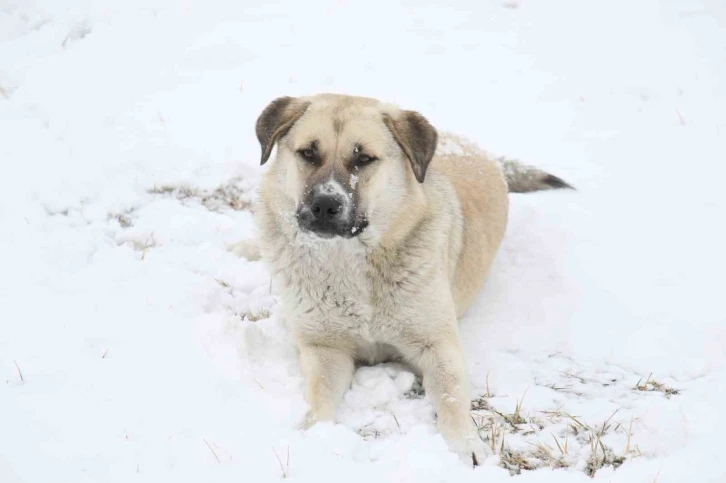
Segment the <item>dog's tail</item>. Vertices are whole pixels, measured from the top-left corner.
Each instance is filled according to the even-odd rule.
[[[544,190],[561,189],[576,189],[560,178],[532,166],[525,165],[513,160],[505,158],[499,158],[498,160],[501,164],[504,175],[508,184],[508,191],[512,193],[524,193]]]

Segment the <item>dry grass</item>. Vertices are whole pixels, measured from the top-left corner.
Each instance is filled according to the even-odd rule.
[[[541,441],[529,442],[531,450],[514,450],[505,445],[506,431],[506,426],[493,426],[489,438],[492,448],[500,457],[500,465],[514,475],[526,471],[546,467],[554,469],[567,468],[576,463],[577,459],[570,451],[570,434],[573,428],[590,427],[582,423],[574,423],[562,438],[550,433],[554,446]],[[602,436],[613,427],[607,422],[602,425],[585,433],[580,429],[577,434],[590,446],[590,455],[587,460],[584,470],[588,476],[593,477],[600,468],[611,466],[616,469],[625,461],[627,453],[623,455],[618,455],[602,441]]]
[[[395,414],[396,413],[391,412],[391,414],[399,430],[401,429],[401,427],[397,418]]]
[[[125,229],[133,226],[133,218],[132,216],[135,210],[136,209],[132,208],[128,209],[121,213],[109,213],[108,220],[116,220],[121,227]]]
[[[625,448],[623,452],[624,455],[637,456],[642,456],[643,454],[638,445],[633,446],[631,447],[632,434],[632,430],[634,419],[632,416],[627,431],[627,438]]]
[[[560,454],[556,455],[554,448],[541,442],[534,443],[534,448],[531,452],[532,457],[540,462],[544,462],[548,466],[553,469],[566,468],[570,466],[570,462],[566,460],[567,455],[557,441],[555,436],[555,441],[560,449]]]
[[[261,310],[257,311],[253,311],[249,308],[247,312],[237,313],[235,314],[243,321],[255,322],[269,318],[271,314],[270,310],[266,308],[262,308]]]
[[[581,422],[569,414],[569,418],[577,424],[572,426],[574,430],[586,431],[586,440],[590,447],[590,455],[586,463],[585,472],[588,476],[593,477],[598,470],[605,466],[611,466],[616,469],[625,461],[625,455],[616,455],[611,448],[607,447],[602,441],[603,436],[621,426],[618,422],[614,425],[613,418],[618,413],[618,409],[600,425],[592,427]]]
[[[615,418],[619,411],[615,411],[600,424],[588,424],[579,417],[564,410],[564,406],[536,412],[534,416],[525,412],[523,405],[527,391],[518,400],[513,412],[508,414],[493,408],[485,395],[472,401],[472,419],[482,438],[500,458],[500,466],[506,469],[513,475],[540,468],[550,468],[555,469],[572,467],[581,461],[583,448],[590,447],[585,463],[584,472],[592,477],[601,468],[609,465],[616,469],[629,457],[636,457],[642,455],[638,446],[632,446],[633,418],[630,419],[630,424],[617,422]],[[604,436],[618,431],[627,436],[624,452],[617,453],[603,442]],[[557,431],[547,433],[543,431],[548,425],[559,426]],[[573,375],[565,376],[578,380],[583,378]],[[523,449],[522,442],[531,447]],[[513,444],[512,438],[516,438],[517,444]],[[577,449],[573,451],[573,439]]]
[[[472,401],[471,409],[475,411],[482,410],[488,410],[491,408],[486,400],[486,396],[482,396],[473,400]]]
[[[616,470],[625,460],[625,456],[616,456],[610,448],[604,445],[600,437],[593,433],[590,436],[589,444],[590,442],[591,453],[586,463],[585,472],[588,476],[593,477],[599,469],[605,466],[613,466]]]
[[[488,443],[494,454],[498,454],[500,458],[500,466],[506,469],[513,475],[526,471],[544,467],[559,468],[569,467],[569,435],[565,435],[561,444],[555,437],[556,447],[551,447],[539,441],[530,444],[532,449],[526,450],[514,450],[506,444],[508,435],[519,435],[523,437],[534,435],[545,428],[544,422],[537,417],[529,416],[524,413],[523,404],[526,395],[526,391],[518,400],[513,412],[509,414],[494,409],[487,401],[488,397],[484,395],[472,401],[472,419],[483,440]],[[565,417],[560,408],[553,411],[539,411],[545,415],[552,424]],[[491,394],[488,387],[486,393]]]
[[[374,423],[370,423],[360,428],[357,432],[360,436],[366,440],[377,439],[382,436],[383,433],[377,429],[370,429],[369,426]]]
[[[272,311],[268,307],[263,307],[258,309],[254,309],[248,306],[247,310],[239,311],[236,309],[238,308],[228,307],[232,313],[242,321],[257,322],[261,320],[268,319],[272,315]],[[235,289],[227,282],[218,278],[213,278],[229,295],[234,296],[235,294]],[[276,304],[276,301],[273,297],[273,300]]]
[[[133,248],[134,249],[141,252],[141,260],[144,260],[149,249],[158,246],[154,237],[154,233],[151,233],[146,239],[143,243],[138,241],[132,240],[130,243]]]
[[[686,122],[684,118],[679,109],[676,109],[675,111],[678,117],[680,126],[681,125],[686,125]]]
[[[669,387],[664,384],[658,382],[652,378],[652,372],[645,381],[641,384],[642,380],[643,379],[639,380],[634,389],[638,391],[649,392],[660,392],[664,394],[666,398],[670,398],[671,396],[680,394],[680,390]]]
[[[14,360],[13,362],[16,368],[20,378],[21,383],[24,382],[24,377],[20,368],[17,362],[17,361]]]
[[[500,412],[493,408],[490,410],[495,413],[512,427],[512,432],[516,433],[523,429],[519,426],[529,423],[534,423],[534,420],[527,420],[522,414],[522,405],[524,398],[526,395],[526,390],[518,401],[514,412],[510,414],[505,414]]]
[[[221,461],[217,454],[210,444],[208,443],[206,439],[203,438],[203,440],[206,445],[212,453],[219,464]]]
[[[555,435],[551,433],[555,443],[556,443],[557,447],[559,450],[561,455],[566,457],[569,453],[569,444],[568,435],[566,432],[563,444],[560,444],[560,443],[558,439]]]
[[[643,453],[635,441],[637,417],[629,414],[627,419],[622,417],[623,408],[615,410],[601,421],[589,421],[567,410],[564,401],[555,407],[529,411],[524,406],[526,392],[516,399],[516,405],[510,413],[501,410],[492,395],[497,388],[490,388],[487,380],[486,394],[480,396],[472,401],[472,419],[482,439],[500,459],[499,464],[513,475],[540,468],[576,468],[593,478],[602,467],[617,469],[626,459],[642,457]],[[623,379],[610,373],[592,375],[575,370],[559,371],[560,377],[543,382],[534,381],[537,386],[550,389],[570,398],[590,397],[590,387],[596,397],[610,397],[611,390],[625,391],[659,392],[668,397],[679,394],[679,390],[670,387],[654,379],[652,375],[636,384],[634,388]],[[555,399],[562,401],[561,395]]]
[[[562,410],[563,410],[564,406],[561,406],[558,408],[550,410],[538,411],[537,412],[544,415],[546,420],[553,425],[557,421],[562,419],[564,414]]]
[[[519,474],[523,470],[533,470],[538,468],[539,466],[526,458],[523,452],[516,452],[506,447],[500,454],[500,465],[504,468],[510,471],[511,474]]]
[[[290,459],[289,445],[287,448],[287,457],[285,465],[283,465],[282,461],[277,453],[273,447],[272,449],[279,463],[280,467],[282,471],[282,478],[285,479],[288,477],[289,469],[289,457]]]
[[[488,371],[486,378],[486,392],[484,396],[482,397],[489,398],[493,397],[493,394],[490,389],[489,378],[489,373]]]
[[[165,185],[155,186],[147,191],[151,194],[175,198],[184,203],[195,201],[199,203],[210,211],[218,212],[224,209],[231,209],[237,211],[250,210],[252,205],[252,200],[251,187],[243,187],[240,178],[233,178],[228,182],[211,191],[201,188],[184,185]]]
[[[185,185],[174,186],[170,185],[155,186],[147,192],[155,195],[177,199],[184,204],[189,203],[199,203],[210,211],[217,212],[228,209],[238,211],[251,209],[252,198],[251,193],[253,187],[244,187],[241,178],[234,178],[213,190],[207,190]],[[112,212],[107,215],[107,219],[116,221],[123,230],[132,227],[135,221],[137,208],[133,207],[119,212]],[[145,259],[149,249],[156,247],[157,243],[152,232],[144,241],[133,240],[129,242],[133,249],[141,252],[141,260]],[[53,210],[46,207],[46,212],[51,216],[69,216],[69,209]],[[262,314],[248,314],[247,319],[254,321],[269,317],[269,313]]]

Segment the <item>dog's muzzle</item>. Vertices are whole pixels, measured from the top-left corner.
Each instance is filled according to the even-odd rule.
[[[360,234],[367,224],[364,218],[358,219],[350,199],[346,199],[345,195],[337,193],[315,193],[307,203],[302,203],[297,212],[299,226],[304,231],[311,232],[323,238],[332,238],[338,236],[345,238],[351,238]]]

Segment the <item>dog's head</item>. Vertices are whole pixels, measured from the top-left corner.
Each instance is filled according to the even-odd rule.
[[[262,149],[261,164],[267,163],[274,146],[278,146],[276,159],[277,187],[290,200],[289,209],[294,210],[300,230],[325,238],[353,238],[370,228],[382,233],[398,220],[405,219],[408,202],[420,196],[420,187],[436,148],[437,132],[424,117],[414,111],[405,111],[373,99],[329,94],[303,98],[281,97],[269,104],[257,120],[256,131]]]

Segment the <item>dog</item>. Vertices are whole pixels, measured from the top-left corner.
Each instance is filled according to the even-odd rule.
[[[572,187],[558,177],[513,161],[493,159],[471,142],[451,134],[440,134],[422,115],[375,99],[333,94],[321,94],[308,97],[281,97],[271,102],[257,119],[256,134],[261,146],[261,164],[267,164],[276,145],[276,157],[262,177],[255,217],[259,230],[259,239],[239,242],[231,250],[251,260],[264,259],[283,294],[282,313],[297,344],[310,407],[302,426],[335,419],[336,409],[351,384],[356,364],[372,364],[396,360],[409,365],[423,378],[423,386],[436,411],[438,429],[451,450],[469,464],[478,465],[490,454],[469,417],[471,402],[466,362],[458,332],[458,320],[476,296],[506,231],[509,192],[525,192]]]

